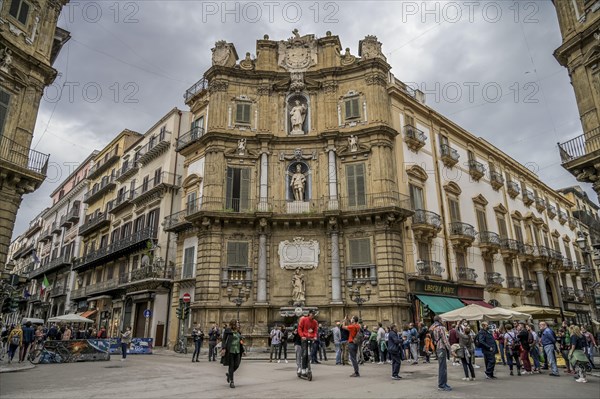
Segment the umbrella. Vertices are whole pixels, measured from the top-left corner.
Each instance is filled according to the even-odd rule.
[[[509,311],[501,308],[487,308],[476,304],[472,304],[455,310],[441,314],[440,317],[445,321],[459,321],[463,319],[471,321],[494,320],[527,319],[530,318],[530,315],[523,313]]]
[[[536,319],[555,318],[554,317],[560,316],[561,313],[559,309],[539,307],[526,305],[523,306],[512,308],[512,311],[523,312],[532,315],[533,318]]]
[[[94,321],[90,319],[81,316],[77,314],[73,313],[55,317],[48,319],[48,322],[54,322],[81,323],[94,323]]]

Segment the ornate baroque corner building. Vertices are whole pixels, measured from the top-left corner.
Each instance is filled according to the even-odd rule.
[[[57,73],[52,65],[62,47],[70,37],[68,32],[55,26],[62,8],[69,0],[7,0],[0,3],[0,177],[0,195],[3,199],[0,204],[0,266],[4,266],[17,212],[23,195],[35,191],[45,179],[48,155],[30,149],[34,127],[42,94],[45,87],[53,82]]]

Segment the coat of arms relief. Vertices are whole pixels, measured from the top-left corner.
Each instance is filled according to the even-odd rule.
[[[220,40],[215,43],[215,48],[211,49],[212,53],[212,64],[220,66],[233,67],[238,59],[238,56],[234,46],[232,43],[228,43],[224,40]]]
[[[278,65],[290,72],[304,72],[309,68],[317,64],[317,43],[313,34],[311,34],[300,36],[296,28],[293,32],[294,36],[285,41],[280,41],[278,51]]]

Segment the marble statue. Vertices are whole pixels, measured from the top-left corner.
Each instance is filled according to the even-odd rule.
[[[303,125],[306,115],[307,108],[305,104],[301,104],[299,100],[295,100],[295,106],[291,108],[290,115],[290,119],[292,130],[291,128],[290,134],[304,134]]]
[[[306,181],[306,177],[304,173],[302,173],[302,168],[300,164],[296,164],[296,172],[291,175],[290,186],[293,191],[295,201],[304,201],[305,185]]]
[[[305,287],[304,274],[300,272],[300,269],[296,269],[292,279],[292,298],[295,304],[302,304],[305,300]]]

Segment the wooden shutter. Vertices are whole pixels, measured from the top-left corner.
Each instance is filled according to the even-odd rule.
[[[226,208],[229,209],[233,209],[233,194],[234,172],[234,168],[227,167],[226,188]]]
[[[152,229],[153,235],[153,236],[157,236],[158,231],[159,219],[159,214],[160,210],[158,209],[154,209],[148,213],[147,226],[148,227]]]
[[[250,124],[250,104],[244,103],[238,103],[236,106],[236,123]]]
[[[362,206],[366,205],[365,173],[364,163],[348,165],[346,167],[348,193],[348,206]]]
[[[481,209],[476,209],[476,213],[478,226],[480,232],[484,231],[488,231],[486,217],[485,210]]]
[[[250,207],[250,169],[248,168],[241,169],[240,190],[240,205],[239,210],[242,211],[248,210]]]
[[[514,275],[513,269],[513,265],[512,261],[505,261],[505,265],[506,273],[507,277],[513,277]]]
[[[499,232],[500,237],[504,238],[508,238],[507,228],[506,226],[506,222],[504,218],[499,216],[498,218],[497,216],[497,221]]]
[[[0,137],[2,136],[4,129],[5,123],[7,119],[8,109],[10,99],[10,95],[7,91],[0,90]]]
[[[196,192],[192,192],[187,194],[187,201],[186,208],[188,212],[193,211],[196,204]]]
[[[427,243],[423,242],[419,242],[418,245],[418,251],[419,259],[425,261],[431,260],[430,259],[429,246]]]
[[[443,147],[444,145],[449,146],[448,138],[445,136],[441,134],[439,136],[440,143],[440,147]]]
[[[363,239],[357,239],[349,240],[350,254],[350,264],[355,265],[371,265],[371,259],[370,238],[365,238]]]
[[[424,209],[423,191],[422,188],[411,184],[409,184],[411,205],[413,210],[422,209]]]
[[[466,268],[466,261],[464,252],[456,252],[456,257],[457,267],[462,269]]]
[[[227,249],[227,265],[230,267],[248,267],[248,242],[228,242]]]
[[[161,180],[162,168],[157,168],[159,169],[155,170],[154,177],[154,185],[152,186],[155,186],[161,183]]]
[[[359,99],[357,98],[351,98],[353,99],[349,99],[345,100],[345,119],[359,118],[360,116],[359,103]]]
[[[514,222],[513,226],[515,233],[516,240],[521,241],[519,242],[524,242],[523,237],[521,226],[515,223]]]
[[[459,222],[461,221],[460,214],[460,206],[458,200],[457,200],[453,198],[448,198],[449,207],[450,211],[450,221],[453,222]]]
[[[191,277],[193,276],[193,272],[194,258],[195,247],[189,247],[184,250],[184,263],[183,276],[184,278]]]

